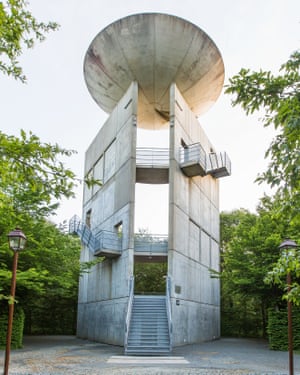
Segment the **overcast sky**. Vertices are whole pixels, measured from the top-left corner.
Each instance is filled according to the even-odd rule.
[[[108,116],[95,104],[86,87],[83,76],[83,60],[87,49],[95,35],[108,25],[118,19],[132,14],[146,12],[161,12],[181,17],[197,25],[211,37],[221,52],[225,66],[225,83],[243,67],[255,70],[270,70],[277,74],[279,68],[300,45],[300,0],[294,0],[147,0],[130,0],[126,2],[119,0],[30,0],[30,9],[39,20],[58,22],[61,26],[59,31],[49,34],[47,40],[30,51],[26,51],[20,60],[28,78],[28,83],[24,85],[4,76],[0,76],[1,130],[9,134],[18,135],[21,128],[27,131],[31,130],[45,142],[55,142],[68,149],[75,149],[78,153],[67,161],[67,165],[81,178],[83,174],[84,154],[90,143]],[[254,211],[259,199],[268,188],[253,183],[257,175],[265,169],[264,152],[270,143],[273,135],[272,129],[264,129],[259,121],[258,116],[246,117],[240,108],[231,108],[230,96],[222,94],[216,104],[199,120],[216,149],[227,151],[232,161],[232,176],[221,179],[220,200],[220,210],[230,210],[243,207]],[[82,193],[79,186],[76,199],[63,203],[55,221],[60,222],[76,214],[81,215]],[[154,226],[152,232],[166,232],[160,228]]]

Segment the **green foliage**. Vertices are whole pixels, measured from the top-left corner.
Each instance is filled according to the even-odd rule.
[[[0,70],[5,74],[9,75],[22,82],[26,82],[26,78],[18,61],[18,57],[22,54],[24,48],[30,48],[34,47],[36,41],[42,42],[45,38],[45,34],[58,28],[57,24],[53,22],[46,23],[37,21],[37,19],[28,11],[27,6],[28,4],[26,0],[7,0],[0,2]]]
[[[167,263],[136,263],[134,272],[135,276],[135,293],[146,293],[164,294],[166,290]]]
[[[60,148],[57,144],[53,145],[41,142],[39,138],[31,133],[28,135],[22,130],[20,137],[10,136],[0,132],[0,156],[1,160],[0,169],[0,195],[5,201],[5,205],[11,206],[10,216],[15,212],[21,213],[25,212],[39,217],[51,214],[57,208],[59,199],[63,197],[72,197],[75,184],[75,176],[73,172],[65,167],[59,158],[71,156],[75,151]]]
[[[268,126],[273,125],[278,132],[266,152],[266,156],[271,159],[268,169],[258,177],[257,182],[265,182],[272,187],[276,187],[277,193],[281,196],[282,204],[278,207],[285,216],[288,216],[290,221],[294,221],[300,223],[300,213],[299,209],[300,203],[300,133],[300,51],[297,51],[292,54],[287,62],[281,66],[280,70],[281,74],[275,76],[268,71],[251,72],[247,69],[243,69],[236,75],[229,80],[229,86],[227,86],[226,93],[233,94],[234,98],[232,101],[233,106],[241,105],[247,115],[251,114],[258,111],[264,112],[263,121],[263,126]]]
[[[14,310],[13,324],[11,342],[11,349],[17,349],[22,347],[23,339],[23,332],[25,315],[23,309],[19,307],[15,307]],[[0,349],[4,349],[6,346],[7,324],[8,324],[8,306],[3,303],[0,303],[1,308],[0,321]]]
[[[297,249],[289,249],[284,251],[271,271],[270,270],[264,280],[268,285],[273,283],[280,286],[286,292],[283,297],[283,298],[292,302],[296,305],[300,306],[300,286],[299,282],[300,276],[300,251]],[[286,277],[289,272],[292,276],[292,284],[288,287],[286,283]]]
[[[79,261],[80,243],[78,239],[65,234],[45,219],[55,212],[62,197],[74,197],[73,190],[77,181],[73,172],[65,167],[61,160],[72,155],[74,151],[64,149],[55,144],[42,143],[38,137],[31,133],[27,134],[21,130],[20,137],[10,136],[0,132],[0,299],[3,306],[13,302],[9,295],[12,263],[12,254],[7,245],[7,233],[16,227],[21,227],[27,237],[27,248],[20,254],[17,275],[16,300],[24,309],[26,317],[26,332],[63,333],[74,333],[76,317],[77,293],[79,273]],[[22,82],[27,81],[18,60],[24,49],[33,47],[36,41],[43,41],[47,32],[58,29],[58,25],[52,22],[46,23],[38,22],[27,9],[28,3],[24,0],[8,0],[0,2],[0,71]],[[13,325],[17,327],[17,321]]]
[[[27,246],[19,255],[17,278],[16,299],[24,309],[26,316],[26,329],[31,332],[31,324],[36,327],[45,323],[37,316],[50,316],[49,311],[52,301],[54,306],[61,306],[61,312],[65,317],[69,317],[73,327],[76,313],[77,289],[79,274],[79,261],[80,243],[78,239],[68,235],[61,231],[53,224],[46,220],[47,216],[55,212],[61,198],[73,196],[73,189],[76,180],[73,172],[65,168],[58,158],[71,156],[73,151],[64,150],[57,145],[44,144],[33,134],[26,135],[22,130],[20,138],[6,135],[0,132],[0,269],[1,299],[11,300],[9,296],[12,264],[12,251],[8,248],[7,235],[14,227],[21,227],[27,238]],[[62,320],[56,313],[51,326],[58,326]],[[35,317],[33,312],[39,312]]]
[[[80,270],[79,259],[81,246],[78,238],[63,233],[53,224],[43,219],[35,220],[28,218],[28,223],[24,225],[23,230],[27,237],[26,249],[19,254],[16,291],[16,299],[19,305],[23,307],[26,317],[25,328],[27,333],[45,333],[52,334],[57,333],[74,334],[76,317],[79,274]],[[0,271],[0,283],[3,289],[3,294],[8,296],[10,288],[12,255],[6,241],[0,249],[1,266]]]
[[[281,66],[280,73],[276,76],[268,71],[251,72],[247,69],[241,69],[239,73],[231,78],[225,92],[234,95],[232,102],[233,106],[241,105],[247,115],[258,112],[262,115],[262,122],[264,126],[273,126],[276,131],[276,136],[271,142],[269,147],[266,151],[266,155],[270,160],[267,170],[256,179],[260,183],[265,182],[277,191],[273,198],[263,197],[262,202],[263,207],[259,213],[260,220],[269,233],[267,240],[260,239],[262,248],[269,243],[273,249],[266,257],[262,264],[271,264],[274,246],[278,247],[284,237],[299,240],[300,218],[300,92],[300,50],[292,54],[287,62]],[[268,267],[261,268],[260,278],[266,271],[266,282],[271,286],[275,284],[286,290],[287,288],[284,276],[289,272],[294,274],[292,289],[287,298],[300,305],[300,289],[299,282],[300,258],[297,252],[293,258],[288,258],[284,254],[275,265],[277,259],[272,259],[275,266],[273,270]],[[269,231],[273,225],[273,234]],[[244,259],[248,262],[248,256]],[[263,215],[266,220],[262,221]]]
[[[238,320],[237,326],[232,328],[231,335],[236,334],[246,336],[252,336],[256,334],[266,335],[267,308],[281,301],[281,291],[273,285],[265,285],[264,280],[267,273],[273,268],[273,264],[277,261],[279,254],[278,246],[280,242],[281,232],[284,226],[281,221],[274,219],[269,207],[269,200],[266,196],[262,201],[257,214],[253,214],[245,210],[240,210],[221,214],[221,225],[222,251],[221,257],[222,315],[225,320],[223,325],[224,333],[230,334],[230,314],[234,313]]]
[[[260,301],[255,298],[247,297],[243,297],[239,294],[231,295],[230,299],[228,295],[222,297],[221,331],[221,336],[242,337],[259,337],[263,336],[263,326],[262,322]]]
[[[269,343],[270,349],[284,351],[288,350],[288,329],[287,310],[280,310],[268,309],[268,333]],[[293,309],[292,313],[293,333],[293,349],[300,349],[300,309]]]

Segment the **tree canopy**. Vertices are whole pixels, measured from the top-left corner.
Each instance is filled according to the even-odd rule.
[[[265,155],[270,161],[267,170],[260,174],[256,180],[260,183],[265,182],[276,190],[273,198],[264,197],[263,202],[264,206],[260,213],[269,212],[265,226],[275,223],[282,223],[274,227],[273,237],[277,236],[277,248],[283,239],[289,237],[299,243],[300,215],[300,68],[300,51],[295,51],[281,67],[277,76],[268,71],[252,72],[248,69],[241,69],[239,73],[231,78],[225,92],[233,95],[232,106],[241,105],[247,115],[258,111],[263,114],[262,121],[263,126],[273,126],[276,131],[276,136],[271,142]],[[287,288],[283,276],[292,271],[295,277],[292,290],[287,297],[300,305],[300,286],[298,282],[300,264],[299,249],[292,258],[278,254],[278,262],[274,269],[268,271],[267,281],[276,283]],[[265,238],[261,238],[261,247]]]
[[[3,73],[11,76],[25,83],[26,77],[18,60],[24,49],[25,48],[32,48],[37,41],[43,41],[45,38],[45,34],[58,28],[58,24],[54,22],[39,22],[31,13],[27,8],[28,2],[25,0],[8,0],[0,2],[0,69]]]
[[[0,261],[0,299],[3,305],[9,296],[12,262],[12,255],[7,242],[7,235],[14,227],[21,227],[27,238],[27,245],[25,250],[20,254],[18,267],[17,278],[16,300],[24,309],[26,316],[26,332],[39,333],[74,333],[75,328],[78,281],[80,272],[79,255],[81,246],[79,239],[66,234],[47,219],[49,215],[54,213],[59,204],[62,197],[70,197],[74,195],[73,189],[77,181],[73,172],[64,166],[61,159],[72,155],[73,151],[66,150],[58,146],[44,143],[35,135],[21,131],[20,137],[10,136],[0,132]]]
[[[261,174],[256,181],[261,182],[265,182],[271,186],[276,188],[278,194],[281,194],[283,203],[281,209],[285,215],[288,215],[291,221],[294,220],[300,222],[300,69],[300,51],[296,51],[290,57],[287,62],[282,65],[279,74],[275,75],[268,71],[264,71],[252,72],[248,69],[241,69],[239,73],[231,78],[226,89],[226,93],[235,95],[232,101],[233,106],[240,105],[248,115],[258,111],[263,114],[262,122],[264,126],[273,126],[276,130],[276,136],[271,142],[269,147],[266,151],[266,157],[270,157],[270,162],[266,171]]]
[[[63,157],[72,155],[73,151],[64,149],[55,144],[42,143],[39,138],[31,133],[28,136],[22,129],[20,137],[10,136],[0,132],[0,155],[1,161],[0,168],[1,172],[0,177],[0,193],[2,197],[11,207],[13,211],[17,211],[19,215],[24,212],[29,213],[37,217],[46,216],[52,213],[58,207],[58,200],[62,197],[70,197],[74,196],[73,189],[76,183],[75,174],[60,161]]]

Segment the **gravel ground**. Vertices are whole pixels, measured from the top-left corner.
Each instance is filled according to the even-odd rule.
[[[196,345],[189,345],[175,348],[171,356],[167,357],[134,357],[128,358],[123,355],[123,348],[79,339],[72,336],[36,336],[24,338],[24,348],[11,351],[9,371],[9,375],[36,375],[40,374],[47,375],[59,375],[63,374],[82,375],[99,375],[189,375],[227,375],[231,374],[238,375],[288,375],[288,353],[269,350],[266,342],[261,340],[237,339],[224,339]],[[294,355],[294,361],[295,375],[300,375],[300,355]],[[4,367],[4,352],[3,349],[0,353],[0,368]]]

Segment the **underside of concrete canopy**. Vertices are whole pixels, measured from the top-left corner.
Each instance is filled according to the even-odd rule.
[[[89,92],[100,107],[108,113],[112,111],[123,96],[132,82],[136,81],[139,87],[138,110],[139,121],[138,126],[150,129],[159,129],[168,125],[170,108],[169,89],[172,83],[176,84],[193,113],[197,116],[207,111],[217,99],[221,92],[224,80],[224,64],[219,50],[207,34],[198,27],[184,19],[166,14],[152,13],[146,13],[128,16],[109,25],[96,36],[90,45],[86,54],[84,64],[84,75]]]

